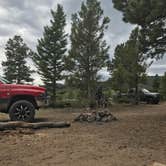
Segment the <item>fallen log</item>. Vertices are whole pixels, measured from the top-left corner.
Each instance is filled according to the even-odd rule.
[[[61,128],[70,127],[70,123],[68,122],[45,122],[33,123],[29,123],[17,121],[13,121],[15,122],[1,122],[0,125],[0,130],[14,129],[21,128],[39,129],[44,128]]]

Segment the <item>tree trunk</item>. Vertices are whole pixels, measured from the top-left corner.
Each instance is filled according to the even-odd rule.
[[[87,90],[88,99],[91,100],[91,90],[90,81],[88,81],[88,85]]]
[[[70,127],[70,123],[68,122],[45,122],[33,123],[19,122],[15,121],[17,122],[1,122],[0,125],[0,130],[14,129],[19,128],[28,128],[33,129],[48,128],[57,128]]]
[[[20,77],[18,75],[16,82],[18,84],[22,83],[21,82]]]
[[[55,103],[56,105],[56,80],[54,78],[53,85],[53,90],[52,95],[52,99],[53,105]]]
[[[138,94],[139,90],[138,92],[138,77],[136,73],[135,86],[135,103],[137,106],[139,102],[138,97],[139,97]]]

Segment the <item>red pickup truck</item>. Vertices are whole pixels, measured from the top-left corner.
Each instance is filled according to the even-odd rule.
[[[9,82],[3,78],[1,76],[0,78],[0,112],[7,113],[8,113],[11,120],[14,121],[25,121],[30,122],[34,120],[35,114],[35,110],[39,108],[47,103],[47,98],[46,89],[42,87],[33,86],[29,85],[9,84]]]

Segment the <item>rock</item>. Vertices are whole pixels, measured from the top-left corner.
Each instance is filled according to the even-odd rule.
[[[93,113],[88,116],[87,121],[88,122],[92,122],[96,120],[96,113],[93,112]]]
[[[94,121],[99,122],[105,122],[103,123],[114,121],[118,119],[112,115],[109,111],[94,111],[90,113],[89,112],[85,113],[82,113],[74,119],[74,121],[79,122],[96,122]]]

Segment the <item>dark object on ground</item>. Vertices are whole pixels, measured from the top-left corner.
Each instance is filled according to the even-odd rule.
[[[94,121],[99,122],[109,122],[117,120],[117,118],[112,115],[109,111],[94,111],[90,113],[82,113],[73,120],[76,122],[96,122]]]
[[[146,89],[139,89],[138,93],[138,97],[140,102],[146,102],[148,104],[158,104],[160,101],[160,94],[158,93],[153,93]],[[130,98],[134,98],[135,96],[135,89],[130,89],[128,93],[128,97]]]
[[[0,125],[0,130],[6,130],[10,129],[25,128],[34,129],[49,128],[59,128],[70,127],[70,123],[68,122],[45,122],[33,123],[29,123],[16,121],[14,122],[1,122]]]

